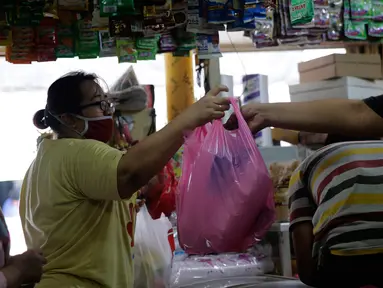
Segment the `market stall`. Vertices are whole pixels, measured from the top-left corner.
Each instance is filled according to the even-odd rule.
[[[218,60],[222,51],[250,51],[259,48],[280,50],[289,49],[336,47],[348,47],[349,52],[369,52],[356,55],[334,56],[299,65],[301,83],[290,88],[292,102],[310,99],[313,82],[323,91],[318,97],[326,97],[329,91],[346,88],[342,97],[358,99],[363,97],[359,87],[371,89],[376,92],[383,91],[382,85],[378,80],[382,75],[382,65],[379,53],[381,49],[380,41],[383,12],[376,1],[365,3],[341,1],[254,1],[244,0],[239,3],[208,1],[45,1],[33,1],[5,1],[0,8],[0,45],[7,61],[16,64],[51,61],[63,58],[91,59],[101,57],[115,57],[118,63],[131,63],[155,59],[157,54],[165,52],[168,117],[169,122],[193,102],[194,61],[198,69],[197,80],[206,91],[220,83],[229,83],[221,77]],[[291,173],[301,158],[296,147],[262,147],[260,151],[274,179],[277,221],[269,227],[270,234],[276,234],[279,255],[275,258],[269,243],[259,243],[244,253],[222,253],[218,255],[187,255],[176,244],[169,277],[172,287],[224,287],[240,285],[249,285],[245,287],[303,287],[298,281],[288,278],[293,275],[286,192]],[[154,91],[151,85],[143,87],[130,68],[111,89],[111,94],[117,105],[113,146],[119,149],[127,149],[155,131]],[[240,98],[243,104],[254,102],[269,102],[267,75],[243,75],[243,92]],[[293,144],[298,144],[298,131],[288,131],[266,129],[253,137],[258,146],[272,146],[274,140],[287,140]],[[177,236],[176,221],[168,234]],[[278,278],[266,275],[276,272],[287,278]],[[367,78],[374,82],[348,77]],[[331,80],[339,77],[344,77],[339,80]],[[350,69],[358,65],[359,69]]]

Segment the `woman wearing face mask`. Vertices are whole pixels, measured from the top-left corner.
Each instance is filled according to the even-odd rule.
[[[227,87],[217,87],[187,109],[160,131],[149,136],[124,153],[105,144],[112,136],[113,122],[112,117],[113,107],[97,82],[96,75],[75,72],[64,76],[53,83],[49,88],[46,108],[37,112],[34,118],[35,124],[39,129],[51,127],[57,134],[57,140],[44,139],[39,145],[36,157],[26,174],[21,191],[20,212],[26,243],[29,248],[41,248],[47,260],[42,278],[37,287],[99,287],[120,288],[133,287],[133,257],[136,192],[162,169],[183,143],[183,136],[185,131],[191,130],[212,120],[221,118],[229,107],[228,100],[220,97],[213,97],[222,91],[227,91]]]

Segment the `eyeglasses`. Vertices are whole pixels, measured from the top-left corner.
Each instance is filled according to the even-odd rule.
[[[100,100],[102,101],[97,101],[92,103],[80,106],[79,109],[80,110],[86,109],[86,108],[95,106],[99,106],[102,111],[108,114],[112,114],[115,112],[115,108],[114,103],[104,100]]]

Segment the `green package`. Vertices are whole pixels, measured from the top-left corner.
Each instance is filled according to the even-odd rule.
[[[314,16],[314,5],[313,0],[291,0],[291,2],[289,7],[291,26],[298,25],[302,25],[308,23],[309,23],[313,20]]]
[[[355,40],[367,40],[367,32],[366,25],[367,27],[367,22],[359,21],[351,21],[346,19],[344,23],[344,33],[347,38]]]
[[[119,14],[123,14],[122,15],[126,14],[130,15],[135,13],[134,0],[102,0],[100,3],[100,17],[107,17]]]
[[[138,59],[138,53],[135,46],[135,40],[133,39],[117,39],[116,42],[117,52],[118,62],[121,63],[136,63]]]

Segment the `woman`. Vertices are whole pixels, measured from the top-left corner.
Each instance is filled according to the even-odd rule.
[[[317,287],[345,287],[350,288],[371,285],[383,288],[383,280],[381,276],[383,269],[383,141],[361,141],[334,143],[317,151],[304,160],[291,177],[289,188],[290,229],[292,233],[298,271],[301,280],[306,284]],[[370,139],[383,137],[383,95],[362,100],[332,99],[295,103],[250,104],[242,108],[242,112],[251,130],[256,132],[268,126],[303,131],[340,135],[356,139]],[[236,117],[232,117],[227,126],[232,129]]]
[[[133,258],[136,192],[161,170],[183,143],[184,132],[191,130],[212,120],[221,118],[229,107],[228,100],[215,96],[222,91],[227,91],[227,87],[217,87],[187,109],[160,131],[151,135],[124,153],[105,144],[112,135],[113,124],[112,115],[114,108],[98,83],[95,75],[81,72],[73,72],[58,79],[49,88],[46,108],[37,112],[34,119],[35,125],[41,129],[51,127],[57,134],[57,140],[44,139],[39,145],[36,157],[26,174],[21,193],[20,214],[28,248],[41,248],[47,260],[41,281],[37,287],[101,287],[120,288],[133,287]]]

